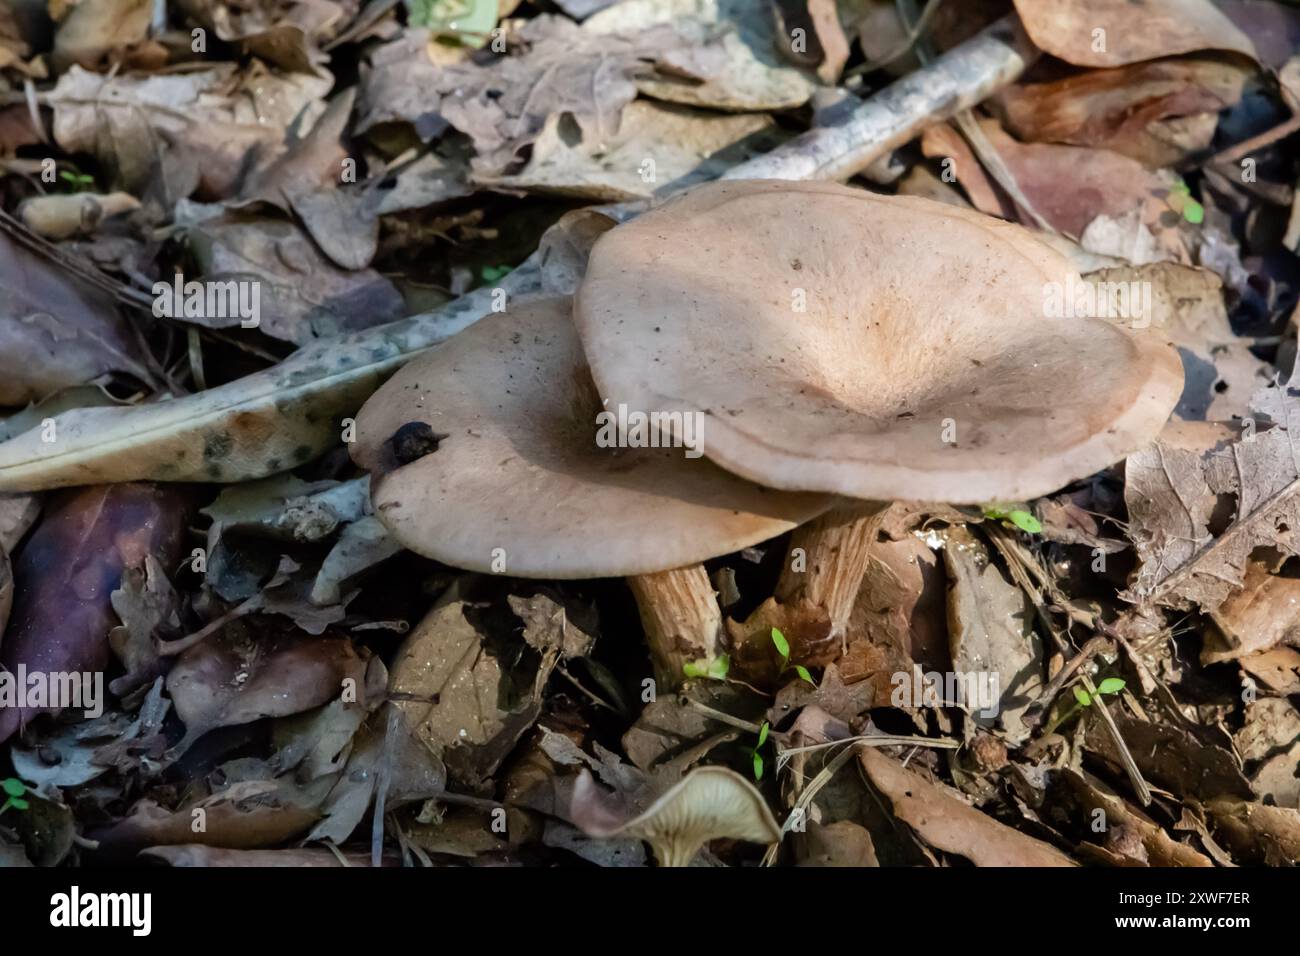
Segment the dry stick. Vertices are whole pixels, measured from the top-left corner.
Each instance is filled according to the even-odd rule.
[[[202,393],[164,403],[93,416],[93,425],[78,420],[78,412],[56,418],[60,442],[44,444],[34,432],[0,445],[0,490],[34,490],[77,484],[157,478],[157,463],[165,454],[172,458],[171,480],[232,482],[261,477],[318,454],[339,443],[337,419],[351,415],[386,377],[423,350],[440,343],[492,310],[496,290],[485,286],[436,310],[301,349],[277,366]],[[976,103],[1015,80],[1034,57],[1032,49],[1009,17],[869,98],[837,124],[812,130],[728,172],[727,178],[846,179],[932,124]],[[510,297],[541,292],[542,254],[537,251],[498,284]],[[215,435],[232,450],[219,464],[203,457],[204,440]]]

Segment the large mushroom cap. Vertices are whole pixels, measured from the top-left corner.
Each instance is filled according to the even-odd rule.
[[[547,299],[516,305],[510,311],[487,316],[445,344],[405,366],[366,403],[358,417],[353,459],[373,473],[372,498],[377,513],[406,548],[457,567],[529,577],[576,578],[646,574],[692,564],[772,538],[824,511],[829,502],[823,496],[790,494],[756,486],[701,458],[686,458],[684,448],[598,448],[597,415],[603,407],[587,370],[566,299]],[[413,422],[423,424],[403,431],[433,435],[419,450],[429,452],[403,465],[391,437]]]
[[[1181,391],[1180,359],[1165,343],[1100,319],[1048,317],[1048,283],[1082,283],[1065,259],[1017,226],[914,197],[884,197],[834,184],[743,181],[705,184],[607,233],[596,242],[575,306],[575,320],[595,379],[606,399],[636,408],[706,413],[704,453],[735,473],[777,488],[828,491],[869,499],[907,499],[968,503],[1035,498],[1111,464],[1148,442],[1165,422]]]

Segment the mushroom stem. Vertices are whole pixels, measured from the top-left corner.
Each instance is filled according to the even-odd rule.
[[[675,688],[683,682],[685,664],[700,659],[713,660],[723,652],[722,634],[723,618],[712,584],[703,565],[697,565],[629,577],[627,581],[636,599],[655,671],[655,678],[662,688]]]
[[[876,535],[886,503],[880,502],[858,502],[828,512],[794,530],[784,568],[774,593],[781,604],[800,604],[820,608],[830,621],[832,637],[844,635],[868,563],[870,547]]]

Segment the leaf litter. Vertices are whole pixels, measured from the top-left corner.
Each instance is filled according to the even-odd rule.
[[[1295,44],[1277,3],[1017,1],[1014,13],[1047,57],[951,124],[940,118],[853,184],[877,192],[919,193],[1028,227],[1071,259],[1100,298],[1130,288],[1147,311],[1120,317],[1174,343],[1183,363],[1185,390],[1165,431],[1115,466],[1029,502],[899,504],[875,532],[844,633],[773,598],[787,550],[784,537],[709,562],[730,653],[672,687],[654,686],[634,597],[622,580],[534,581],[461,571],[406,552],[370,502],[371,480],[347,455],[358,409],[395,369],[518,296],[579,293],[593,242],[652,203],[778,149],[967,38],[966,5],[929,15],[914,37],[890,5],[791,0],[627,0],[494,10],[453,25],[431,4],[204,2],[173,3],[160,30],[147,3],[119,0],[41,10],[43,30],[0,10],[0,490],[0,676],[84,672],[104,678],[94,700],[2,699],[0,757],[28,806],[0,817],[0,861],[41,866],[155,861],[174,865],[1217,866],[1300,863],[1300,442],[1300,379],[1295,378]],[[158,314],[156,286],[191,281],[256,285],[260,316],[200,307]],[[1080,24],[1096,22],[1111,41],[1100,52]]]

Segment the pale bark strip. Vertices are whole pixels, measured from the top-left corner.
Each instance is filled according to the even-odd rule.
[[[32,491],[71,485],[139,480],[241,482],[293,467],[340,443],[340,420],[353,414],[386,377],[420,351],[439,344],[490,311],[494,291],[484,287],[436,310],[302,349],[277,366],[202,393],[143,406],[75,410],[56,417],[54,441],[45,441],[39,428],[0,445],[0,491]],[[1016,79],[1032,57],[1014,20],[1000,21],[965,43],[871,97],[838,124],[813,130],[729,172],[727,178],[845,179],[927,127],[973,105]],[[499,284],[513,298],[540,292],[543,255],[534,253]]]

